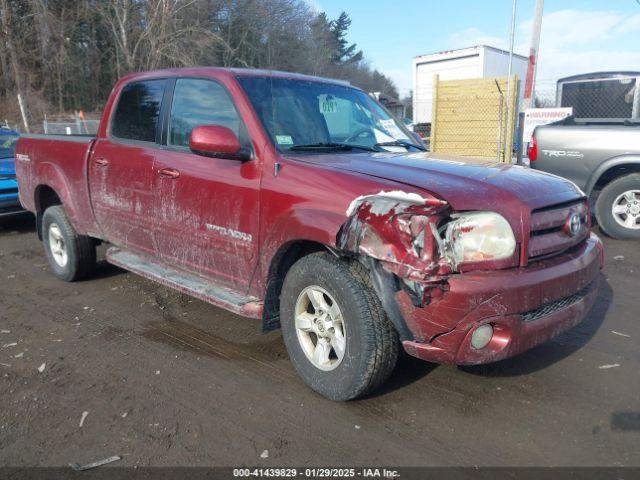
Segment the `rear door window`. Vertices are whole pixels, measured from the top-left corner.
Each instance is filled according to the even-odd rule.
[[[226,127],[233,131],[238,137],[242,137],[240,118],[228,93],[221,85],[214,81],[202,79],[181,78],[176,80],[169,123],[168,144],[176,146],[188,146],[190,133],[193,128],[202,125],[217,125]]]
[[[123,88],[113,117],[111,133],[115,137],[126,139],[149,142],[155,142],[163,96],[166,83],[166,79],[157,79],[130,83]]]

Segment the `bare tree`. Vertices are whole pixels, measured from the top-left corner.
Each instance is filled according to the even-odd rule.
[[[45,113],[99,109],[116,79],[129,72],[179,66],[212,65],[277,69],[346,79],[367,90],[394,94],[395,88],[388,78],[368,66],[359,50],[347,38],[351,21],[346,13],[331,21],[324,13],[314,13],[304,0],[0,0],[0,118],[15,119],[18,114],[16,94],[21,92],[33,116],[37,118]]]

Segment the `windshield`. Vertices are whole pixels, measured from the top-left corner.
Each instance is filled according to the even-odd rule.
[[[238,81],[243,88],[271,139],[280,151],[308,151],[319,154],[335,148],[343,150],[404,151],[424,148],[410,134],[405,127],[367,94],[349,86],[296,79],[249,76],[239,76]]]
[[[14,153],[14,148],[15,144],[18,139],[17,135],[6,134],[0,133],[0,158],[12,158]]]

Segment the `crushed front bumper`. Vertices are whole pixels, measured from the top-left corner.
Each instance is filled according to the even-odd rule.
[[[603,247],[597,236],[592,234],[587,240],[567,253],[531,264],[525,268],[459,274],[448,278],[448,290],[423,307],[414,306],[405,291],[396,292],[396,300],[406,325],[413,335],[413,340],[403,340],[403,346],[409,354],[428,361],[463,365],[489,363],[516,355],[545,342],[579,323],[591,308],[597,296],[600,270],[603,262]],[[482,324],[491,324],[494,334],[488,345],[480,349],[471,347],[471,337],[474,330]]]

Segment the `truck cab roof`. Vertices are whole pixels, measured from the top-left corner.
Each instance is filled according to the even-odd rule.
[[[226,74],[234,76],[249,76],[264,77],[283,78],[295,80],[310,81],[321,82],[354,87],[349,81],[283,71],[263,69],[243,68],[209,67],[190,67],[186,68],[160,69],[152,71],[132,73],[121,78],[120,82],[129,82],[140,79],[171,77],[205,76],[213,74]]]

